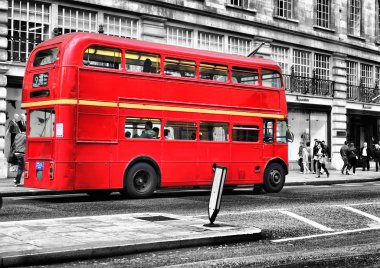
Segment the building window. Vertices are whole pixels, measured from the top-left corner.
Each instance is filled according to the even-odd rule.
[[[330,17],[330,6],[329,0],[317,0],[317,26],[323,27],[324,28],[328,28],[330,27],[329,23]]]
[[[377,24],[378,29],[377,27],[377,35],[380,40],[380,0],[378,0],[377,6],[377,10],[378,14],[377,15],[378,19]]]
[[[252,41],[248,39],[239,38],[233,37],[229,37],[228,40],[228,53],[233,54],[241,55],[246,56],[252,51]]]
[[[293,49],[293,59],[294,73],[296,76],[309,77],[310,75],[310,52],[298,50]]]
[[[360,66],[361,72],[361,82],[364,87],[372,87],[373,85],[373,66],[365,64],[361,64]]]
[[[349,34],[357,36],[360,36],[361,30],[361,1],[359,0],[350,0],[349,5],[349,21],[348,30]]]
[[[166,28],[167,40],[167,44],[169,44],[186,47],[191,47],[193,46],[192,35],[192,30],[187,29],[183,28],[169,26]]]
[[[272,59],[277,62],[280,66],[282,70],[283,74],[289,74],[289,48],[277,46],[272,46]]]
[[[314,68],[316,76],[319,79],[329,80],[330,78],[330,56],[314,53]]]
[[[376,67],[375,72],[375,88],[377,85],[377,88],[380,88],[380,83],[379,85],[380,81],[380,67]]]
[[[95,12],[73,8],[62,6],[58,6],[58,28],[59,34],[64,34],[72,32],[98,32],[97,17],[97,13]]]
[[[292,18],[293,0],[278,0],[277,3],[277,16],[282,17],[287,19],[291,19]]]
[[[51,10],[50,4],[35,1],[14,0],[9,1],[8,14],[8,44],[7,49],[9,61],[18,61],[25,62],[33,48],[45,40],[49,39],[49,22]]]
[[[222,52],[224,51],[223,44],[224,40],[224,36],[222,35],[210,33],[203,32],[199,32],[198,35],[198,48],[213,51]]]
[[[123,37],[133,39],[137,39],[138,37],[139,21],[136,19],[127,18],[123,17],[105,14],[104,17],[104,30],[107,35]]]
[[[350,86],[351,85],[357,86],[358,84],[358,63],[356,62],[351,61],[347,61],[347,82]]]
[[[248,0],[228,0],[228,3],[231,5],[243,8],[248,8]]]

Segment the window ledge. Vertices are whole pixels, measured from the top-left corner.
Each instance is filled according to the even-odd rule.
[[[366,39],[364,37],[352,35],[353,34],[348,34],[346,35],[350,38],[356,39],[360,41],[366,41]]]
[[[276,19],[289,22],[297,24],[299,24],[299,20],[291,19],[292,18],[287,18],[276,15],[274,15],[273,18]]]
[[[237,10],[250,13],[254,15],[256,15],[257,11],[256,9],[252,9],[240,7],[235,5],[229,4],[225,4],[226,8],[234,9]]]
[[[336,31],[335,29],[327,28],[316,25],[313,25],[313,28],[317,30],[320,30],[332,33],[335,33]]]

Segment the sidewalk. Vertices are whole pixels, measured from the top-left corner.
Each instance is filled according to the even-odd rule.
[[[183,247],[209,245],[217,243],[226,243],[256,240],[260,238],[261,230],[256,228],[246,228],[224,224],[217,221],[215,226],[211,227],[206,226],[209,222],[205,219],[161,213],[146,213],[144,214],[124,214],[101,216],[90,216],[52,219],[6,222],[0,222],[0,267],[40,264],[51,262],[55,262],[104,257],[157,250],[172,249]],[[295,171],[291,171],[287,178],[286,186],[290,186],[314,184],[336,184],[375,181],[380,181],[380,174],[372,171],[364,172],[360,170],[356,175],[343,175],[336,171],[331,171],[329,179],[325,174],[317,179],[315,174],[300,174]],[[1,179],[0,184],[0,195],[5,196],[12,196],[58,194],[63,192],[57,192],[13,186],[13,179]],[[0,210],[0,220],[2,214],[5,210]]]
[[[105,257],[158,250],[172,249],[191,246],[197,246],[255,240],[260,238],[261,230],[256,228],[246,228],[218,223],[211,227],[204,226],[210,222],[197,218],[169,214],[151,213],[149,214],[125,214],[37,220],[8,222],[0,222],[0,267],[40,264],[51,262],[64,262],[84,259]]]

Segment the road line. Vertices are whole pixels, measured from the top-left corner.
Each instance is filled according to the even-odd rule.
[[[308,224],[313,226],[314,227],[323,231],[334,231],[334,230],[330,228],[320,224],[314,221],[310,220],[306,218],[291,212],[285,210],[281,210],[278,212],[280,212],[291,217],[295,218]]]
[[[366,217],[378,222],[380,222],[380,218],[370,214],[354,208],[346,206],[341,206],[344,208],[351,211],[359,214]]]
[[[375,227],[359,229],[343,231],[338,232],[328,233],[313,235],[298,237],[288,238],[273,240],[270,241],[276,243],[284,242],[300,240],[322,237],[338,235],[345,234],[361,232],[366,231],[376,230],[380,230],[380,225],[379,227]]]

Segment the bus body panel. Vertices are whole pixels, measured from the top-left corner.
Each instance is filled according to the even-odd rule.
[[[265,114],[287,120],[286,96],[283,88],[265,88],[260,85],[247,85],[168,76],[163,74],[149,74],[125,71],[125,58],[122,58],[120,71],[84,66],[82,62],[84,50],[93,45],[118,48],[123,52],[127,50],[140,51],[160,54],[162,60],[166,57],[190,59],[196,62],[209,62],[228,66],[230,71],[231,66],[281,71],[278,65],[269,60],[243,57],[156,44],[99,35],[82,33],[83,34],[69,34],[52,39],[40,45],[31,53],[26,70],[23,89],[23,104],[29,114],[34,109],[54,109],[56,116],[53,137],[31,137],[28,131],[26,160],[29,164],[29,178],[25,179],[25,186],[61,190],[120,189],[124,187],[125,173],[131,162],[137,159],[147,157],[159,165],[161,187],[211,185],[213,174],[212,167],[214,163],[228,167],[226,184],[232,185],[247,184],[263,184],[264,169],[268,162],[276,158],[281,159],[287,164],[288,157],[287,144],[264,144],[262,132]],[[125,123],[128,118],[156,118],[161,120],[160,136],[166,123],[172,121],[191,122],[197,124],[197,140],[191,140],[137,139],[128,139],[124,137]],[[229,123],[228,141],[220,142],[200,140],[199,124],[206,121]],[[257,142],[233,142],[231,128],[235,125],[247,125],[260,127],[260,136]],[[53,47],[59,48],[59,58],[54,64],[42,67],[33,67],[33,59],[38,51]],[[48,73],[48,84],[37,88],[32,87],[35,75]],[[49,95],[36,97],[32,92],[49,91]],[[57,123],[63,130],[62,136],[56,136]],[[44,171],[38,173],[37,167],[43,161]]]

